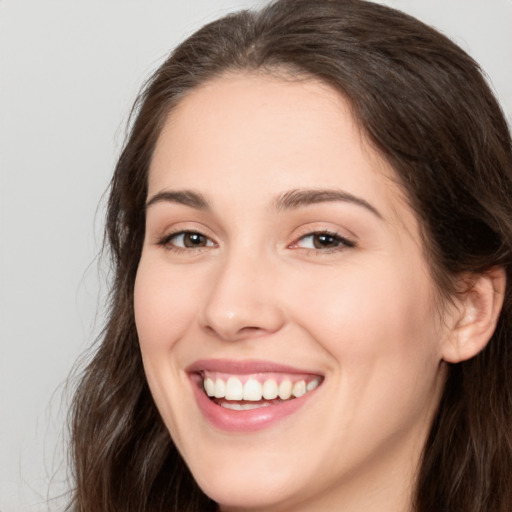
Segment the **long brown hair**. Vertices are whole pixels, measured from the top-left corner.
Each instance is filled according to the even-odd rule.
[[[392,166],[421,224],[425,248],[436,284],[446,294],[452,294],[453,277],[463,272],[481,272],[498,265],[506,268],[508,283],[512,283],[512,145],[506,121],[476,63],[449,39],[413,18],[389,8],[361,0],[279,0],[256,12],[245,11],[229,15],[202,28],[179,46],[149,80],[134,107],[132,127],[111,181],[106,231],[114,272],[110,298],[109,320],[92,359],[81,375],[71,414],[73,467],[76,484],[72,506],[79,512],[154,512],[215,510],[215,504],[200,491],[173,444],[153,402],[144,376],[133,313],[133,288],[144,236],[148,168],[163,122],[184,95],[202,83],[229,71],[260,70],[271,72],[278,70],[318,78],[336,88],[351,103],[354,113],[367,137]],[[446,387],[422,457],[414,495],[415,512],[510,512],[512,505],[512,288],[509,284],[497,328],[486,349],[470,360],[450,367]]]

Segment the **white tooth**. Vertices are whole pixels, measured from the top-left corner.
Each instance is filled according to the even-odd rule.
[[[257,401],[261,400],[262,396],[262,386],[257,380],[253,379],[248,379],[244,385],[243,390],[243,399],[251,401]]]
[[[292,384],[290,380],[289,380],[284,379],[281,383],[279,387],[279,397],[283,400],[290,398],[292,391]]]
[[[306,390],[309,391],[310,391],[318,387],[319,383],[318,379],[317,379],[310,381],[306,386]]]
[[[260,404],[250,403],[242,404],[235,402],[234,403],[228,402],[224,402],[220,404],[220,405],[225,408],[240,411],[245,410],[258,409],[256,408],[266,407],[270,405],[271,404],[267,402],[259,403]]]
[[[236,403],[222,402],[220,405],[225,408],[235,410],[242,410],[242,405],[238,403]]]
[[[277,384],[275,380],[273,379],[269,379],[264,382],[263,387],[263,398],[269,400],[277,398],[279,392]]]
[[[226,381],[225,396],[226,400],[243,400],[243,386],[241,382],[237,377],[232,376]]]
[[[257,403],[259,404],[251,403],[241,404],[241,410],[248,410],[260,408],[269,406],[271,404],[264,402],[262,403]]]
[[[296,397],[300,397],[306,393],[306,385],[304,379],[300,381],[296,382],[293,386],[292,394]]]
[[[213,395],[217,398],[224,398],[225,396],[226,388],[226,384],[223,380],[218,378],[215,382],[215,395]]]
[[[215,387],[216,389],[215,383],[212,379],[208,377],[204,381],[203,385],[207,395],[211,397],[215,396]]]

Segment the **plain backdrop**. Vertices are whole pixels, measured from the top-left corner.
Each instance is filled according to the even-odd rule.
[[[108,277],[96,258],[101,246],[104,209],[102,199],[123,140],[128,112],[142,82],[175,44],[205,22],[235,9],[262,4],[253,0],[0,0],[0,512],[62,510],[64,500],[51,499],[66,489],[65,437],[63,431],[69,391],[64,384],[75,360],[94,339],[103,325],[102,302]],[[512,0],[382,0],[425,20],[451,37],[481,63],[510,120],[512,116]]]

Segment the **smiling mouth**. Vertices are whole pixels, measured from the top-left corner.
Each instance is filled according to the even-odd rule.
[[[315,375],[287,375],[279,373],[262,373],[243,375],[236,375],[203,370],[200,374],[202,381],[202,386],[205,393],[213,402],[222,407],[237,411],[249,410],[281,404],[303,396],[317,388],[321,384],[323,377]]]

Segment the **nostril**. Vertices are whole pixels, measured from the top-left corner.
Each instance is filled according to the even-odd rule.
[[[245,326],[238,329],[234,329],[233,331],[224,330],[217,328],[213,327],[210,325],[205,325],[203,328],[209,335],[228,340],[237,340],[245,338],[263,336],[269,332],[262,327],[252,326]]]
[[[242,333],[246,332],[247,333],[251,333],[261,331],[263,331],[263,329],[259,327],[248,326],[240,329],[239,332]]]

